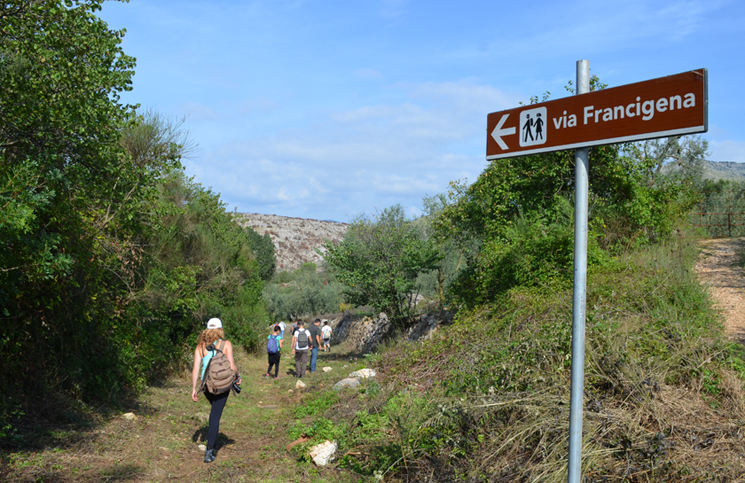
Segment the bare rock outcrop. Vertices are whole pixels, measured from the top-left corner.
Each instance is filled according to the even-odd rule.
[[[374,351],[377,346],[392,332],[393,326],[384,313],[380,313],[379,317],[374,319],[370,317],[359,318],[347,313],[340,319],[331,321],[330,324],[334,330],[332,337],[332,343],[339,343],[342,341],[351,341],[355,349],[361,353],[366,353]]]
[[[241,226],[253,228],[259,235],[269,234],[274,244],[277,262],[276,271],[292,271],[298,269],[305,263],[314,263],[319,266],[324,259],[315,249],[323,250],[322,246],[325,240],[337,243],[343,240],[349,225],[345,223],[262,214],[244,213],[234,214],[236,220]]]
[[[333,329],[332,344],[338,344],[344,341],[350,341],[355,349],[361,353],[373,352],[384,339],[393,333],[394,328],[385,313],[380,313],[377,318],[365,317],[361,318],[350,314],[345,314],[341,317],[328,321]],[[405,332],[406,339],[411,342],[430,339],[440,326],[451,324],[454,314],[447,312],[440,313],[420,315],[416,318],[414,325]]]

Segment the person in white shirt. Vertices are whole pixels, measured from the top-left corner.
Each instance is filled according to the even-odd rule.
[[[330,351],[330,342],[331,336],[333,331],[330,325],[328,325],[328,320],[324,320],[322,329],[321,329],[323,341],[323,351]]]
[[[304,321],[298,320],[298,329],[294,332],[292,342],[292,352],[295,357],[296,371],[296,377],[302,378],[305,374],[309,353],[313,346],[313,342],[310,331],[304,328]]]

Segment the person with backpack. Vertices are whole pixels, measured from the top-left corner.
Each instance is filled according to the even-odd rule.
[[[268,360],[268,369],[264,377],[274,377],[276,379],[278,376],[279,366],[281,354],[280,354],[283,342],[281,331],[281,327],[278,325],[274,325],[273,334],[268,336],[267,348]],[[275,372],[274,376],[271,375],[273,365],[275,368]]]
[[[320,326],[320,319],[315,319],[309,326],[308,330],[311,334],[312,344],[310,356],[310,372],[313,373],[316,371],[318,351],[322,344],[322,340],[321,338],[322,334]]]
[[[234,361],[232,343],[225,338],[222,322],[217,318],[212,318],[207,322],[207,327],[198,338],[198,343],[194,353],[194,361],[192,375],[192,398],[193,402],[198,402],[197,384],[201,377],[201,388],[211,405],[207,442],[204,458],[204,463],[212,463],[216,457],[216,450],[215,445],[219,429],[220,419],[231,388],[236,392],[240,391],[241,378]]]
[[[323,326],[321,330],[322,331],[323,347],[324,352],[326,351],[330,351],[330,342],[331,336],[333,331],[331,326],[329,325],[328,320],[324,319],[323,322]]]
[[[292,352],[295,357],[296,371],[296,377],[302,378],[306,372],[306,367],[308,360],[308,356],[309,350],[313,347],[313,343],[310,332],[304,328],[304,322],[300,319],[298,322],[298,329],[294,332],[292,342]]]

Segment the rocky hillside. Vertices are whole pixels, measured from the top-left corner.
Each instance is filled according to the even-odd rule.
[[[716,180],[725,179],[729,179],[737,181],[745,180],[745,163],[718,161],[706,161],[704,173],[704,178]]]
[[[271,215],[247,213],[236,213],[236,218],[240,225],[251,227],[261,235],[268,233],[274,242],[277,261],[277,271],[294,271],[305,263],[310,262],[320,265],[323,259],[315,250],[320,249],[325,240],[338,242],[343,239],[349,225],[345,223]]]

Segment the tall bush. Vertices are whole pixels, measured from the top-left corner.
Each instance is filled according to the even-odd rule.
[[[314,263],[306,263],[299,269],[293,272],[283,272],[276,275],[270,284],[266,285],[263,292],[268,309],[274,321],[287,320],[303,317],[311,317],[321,313],[333,313],[339,311],[340,304],[343,300],[342,295],[342,286],[331,273],[323,271],[319,272]]]
[[[441,255],[432,241],[425,239],[412,223],[405,218],[403,208],[395,204],[371,217],[360,216],[352,222],[343,241],[337,245],[326,243],[325,259],[340,282],[345,285],[344,295],[347,301],[358,306],[368,305],[386,313],[398,326],[405,326],[413,316],[417,291],[416,280],[420,273],[435,270]]]
[[[225,316],[228,333],[233,327],[239,343],[251,347],[256,341],[255,325],[267,319],[261,298],[262,283],[256,262],[257,247],[247,232],[234,223],[217,195],[184,177],[179,159],[190,150],[188,138],[183,136],[178,123],[170,123],[151,112],[140,113],[119,101],[120,92],[131,89],[134,61],[120,49],[123,31],[112,30],[96,16],[101,0],[43,0],[7,3],[0,7],[0,81],[4,87],[0,100],[0,350],[4,359],[0,382],[7,390],[0,394],[0,418],[24,412],[45,416],[29,408],[56,408],[47,399],[112,403],[149,381],[167,374],[167,369],[182,358],[187,341],[209,316]]]

